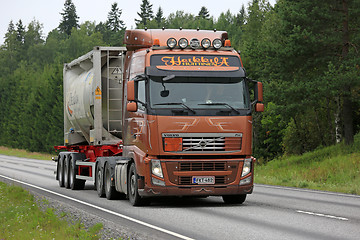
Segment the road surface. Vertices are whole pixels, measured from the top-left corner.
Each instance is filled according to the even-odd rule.
[[[194,198],[165,198],[154,201],[149,207],[134,207],[126,200],[117,200],[111,201],[98,197],[92,182],[86,182],[85,190],[75,191],[59,187],[54,174],[56,162],[21,158],[0,155],[0,181],[13,181],[31,190],[62,202],[108,220],[135,233],[139,233],[151,239],[286,239],[360,239],[360,196],[300,189],[261,185],[255,185],[254,193],[249,196],[243,205],[225,205],[220,197],[210,197],[202,199]]]

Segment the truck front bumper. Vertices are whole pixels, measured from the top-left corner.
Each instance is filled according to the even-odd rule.
[[[165,187],[155,186],[145,186],[144,189],[139,189],[139,194],[144,197],[167,196],[215,196],[230,195],[251,194],[253,190],[253,184],[249,185],[241,186],[237,185],[217,186],[193,186],[189,187],[183,186],[180,187],[176,186],[169,186]]]

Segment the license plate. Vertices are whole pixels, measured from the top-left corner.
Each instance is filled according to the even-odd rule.
[[[215,177],[213,176],[193,176],[192,179],[192,183],[195,184],[215,184]]]

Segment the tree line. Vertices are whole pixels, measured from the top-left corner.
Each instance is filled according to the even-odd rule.
[[[254,155],[266,162],[282,154],[299,154],[343,141],[347,144],[352,144],[355,135],[360,129],[360,27],[360,0],[331,0],[327,1],[301,0],[280,0],[272,7],[267,0],[251,0],[247,6],[231,6],[240,10],[234,15],[228,10],[215,17],[203,6],[196,15],[179,10],[164,17],[161,6],[154,13],[153,6],[149,0],[142,0],[135,22],[137,28],[154,28],[215,29],[227,31],[234,48],[240,51],[248,77],[264,82],[265,112],[254,116]],[[107,18],[104,22],[97,23],[89,21],[79,24],[75,4],[70,0],[66,0],[61,13],[62,18],[58,27],[54,29],[43,39],[42,34],[42,24],[34,20],[25,27],[20,19],[17,23],[10,22],[0,49],[0,145],[27,149],[31,151],[51,152],[54,145],[61,145],[63,141],[63,117],[62,72],[63,63],[68,62],[91,50],[95,46],[122,46],[126,26],[121,18],[122,10],[116,2],[111,5]]]

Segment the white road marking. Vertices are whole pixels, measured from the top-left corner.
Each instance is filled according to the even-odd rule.
[[[309,211],[296,210],[296,212],[304,214],[312,215],[322,217],[330,218],[339,220],[348,221],[349,219],[342,217],[334,216],[320,213],[308,212]]]
[[[193,239],[185,236],[156,226],[128,216],[118,213],[112,211],[92,204],[73,198],[44,188],[31,184],[14,179],[6,176],[0,175],[0,177],[16,182],[21,184],[41,190],[61,197],[77,202],[82,204],[114,215],[125,219],[139,224],[148,227],[162,232],[173,236],[181,239],[190,240],[195,240]]]
[[[259,184],[255,184],[255,186],[269,188],[279,189],[295,191],[302,192],[306,192],[322,194],[340,196],[349,197],[360,198],[360,195],[347,194],[332,192],[328,192],[324,191],[307,189],[303,189],[288,187],[279,186],[269,185]]]

